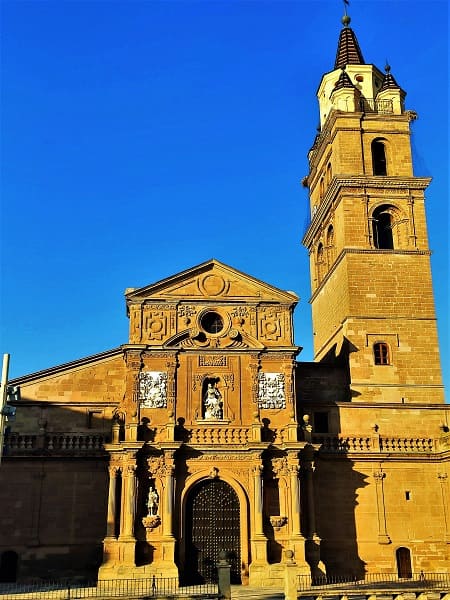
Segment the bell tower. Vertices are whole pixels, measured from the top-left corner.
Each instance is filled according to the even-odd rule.
[[[439,403],[444,402],[430,266],[430,252],[427,235],[424,192],[432,179],[414,175],[410,137],[411,123],[418,117],[414,111],[404,109],[405,91],[398,85],[388,64],[383,72],[373,65],[365,62],[349,16],[344,15],[333,70],[323,75],[318,90],[320,128],[309,155],[309,173],[307,179],[310,195],[311,221],[302,241],[310,255],[314,341],[314,360],[318,362],[341,362],[348,366],[350,390],[348,399],[359,402],[408,403]]]

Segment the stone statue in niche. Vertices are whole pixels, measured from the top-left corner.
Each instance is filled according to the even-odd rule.
[[[285,390],[285,383],[284,374],[280,373],[259,373],[258,382],[258,399],[259,407],[263,409],[282,409],[286,407]]]
[[[167,373],[165,372],[143,371],[139,376],[139,398],[141,407],[150,408],[167,408]]]
[[[213,419],[215,420],[223,418],[223,406],[222,397],[214,382],[210,380],[207,385],[206,391],[204,395],[203,401],[204,409],[204,419]]]
[[[156,515],[158,512],[159,500],[158,494],[155,489],[151,486],[149,487],[147,503],[148,514],[149,516]]]

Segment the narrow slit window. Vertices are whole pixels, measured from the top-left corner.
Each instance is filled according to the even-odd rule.
[[[374,140],[371,146],[372,154],[372,158],[373,174],[377,176],[386,176],[387,174],[386,158],[385,145],[382,140]]]

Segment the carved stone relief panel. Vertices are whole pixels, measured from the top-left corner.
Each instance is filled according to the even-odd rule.
[[[285,376],[281,373],[266,373],[258,373],[258,404],[261,409],[281,409],[286,407],[285,386]]]
[[[278,310],[274,308],[263,308],[260,309],[259,325],[260,327],[260,337],[269,341],[277,341],[282,335],[282,313]]]
[[[163,408],[167,407],[167,381],[168,379],[167,372],[151,371],[142,371],[139,376],[139,399],[141,407],[148,408]]]
[[[146,338],[151,341],[161,341],[167,334],[167,316],[164,311],[155,309],[150,307],[146,307],[144,321],[144,327],[146,334]]]

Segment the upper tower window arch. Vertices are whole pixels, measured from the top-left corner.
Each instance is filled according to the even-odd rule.
[[[373,174],[379,176],[387,176],[387,168],[386,153],[385,140],[379,138],[372,140],[371,147]]]
[[[372,219],[373,235],[373,239],[375,248],[384,249],[394,249],[393,230],[392,232],[393,222],[392,212],[386,209],[389,207],[383,206],[379,206],[373,213]]]

